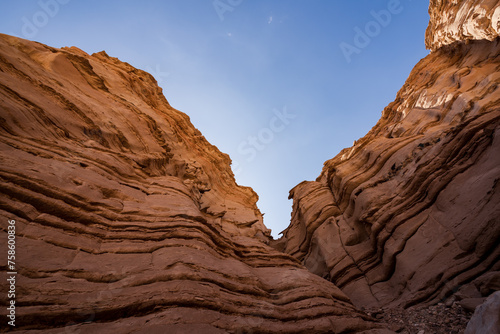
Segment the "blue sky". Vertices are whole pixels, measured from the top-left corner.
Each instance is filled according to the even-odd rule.
[[[288,200],[288,191],[303,180],[314,180],[319,174],[324,162],[367,133],[379,118],[384,107],[393,100],[415,64],[429,53],[424,47],[424,36],[428,21],[428,0],[167,0],[138,1],[122,0],[25,0],[0,2],[0,32],[38,41],[55,47],[76,46],[89,53],[105,50],[108,54],[154,75],[172,106],[188,114],[194,124],[212,144],[231,156],[238,184],[252,187],[260,196],[259,207],[265,215],[264,221],[275,237],[289,225],[292,202]]]

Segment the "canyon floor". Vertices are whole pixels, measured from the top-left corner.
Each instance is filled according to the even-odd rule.
[[[432,306],[420,308],[399,309],[399,308],[388,309],[372,308],[363,310],[369,315],[388,325],[388,328],[398,333],[405,334],[459,334],[464,333],[468,323],[474,312],[463,309],[457,302],[448,306],[440,302],[439,304]]]

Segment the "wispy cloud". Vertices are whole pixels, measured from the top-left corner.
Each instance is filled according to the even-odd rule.
[[[268,19],[268,24],[271,24],[273,20],[273,16],[270,16]]]

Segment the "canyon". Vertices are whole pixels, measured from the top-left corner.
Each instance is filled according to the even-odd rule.
[[[403,87],[368,134],[327,162],[316,181],[303,181],[289,192],[294,205],[290,225],[279,240],[273,240],[256,204],[259,196],[250,188],[236,184],[230,157],[208,142],[191,123],[187,115],[171,107],[153,76],[103,52],[90,55],[76,47],[56,48],[0,33],[0,239],[8,241],[9,225],[15,225],[15,267],[1,266],[3,272],[15,271],[15,331],[27,333],[394,333],[394,329],[365,309],[393,310],[449,304],[476,307],[500,288],[500,200],[498,191],[500,176],[500,37],[500,4],[496,1],[430,0],[426,45],[432,52],[416,65]],[[0,283],[1,291],[9,291],[7,280]],[[2,322],[0,332],[13,329]],[[2,308],[9,305],[7,300],[1,299]],[[7,252],[7,243],[2,242],[2,251]]]

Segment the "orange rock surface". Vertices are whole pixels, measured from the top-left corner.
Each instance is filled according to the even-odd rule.
[[[290,191],[293,207],[291,223],[275,246],[302,261],[308,269],[336,284],[360,307],[405,307],[437,303],[446,299],[468,285],[486,295],[492,292],[491,278],[500,279],[500,87],[500,40],[498,36],[498,1],[451,1],[430,1],[431,20],[427,33],[427,45],[434,51],[418,63],[393,102],[385,108],[379,121],[368,134],[324,164],[322,172],[316,181],[303,182]],[[487,17],[481,25],[473,23],[481,17]],[[477,27],[472,34],[471,26]]]
[[[455,0],[431,0],[429,9],[430,19],[430,23],[426,32],[426,46],[433,51],[445,45],[451,44],[455,42],[466,42],[472,40],[486,40],[493,41],[500,35],[500,3],[496,0],[469,0],[465,1]]]
[[[7,221],[16,220],[16,329],[22,332],[65,333],[233,333],[251,332],[284,333],[367,332],[384,327],[356,309],[338,288],[308,271],[295,259],[268,246],[269,232],[262,222],[262,215],[256,206],[257,196],[250,188],[238,186],[231,171],[229,157],[207,142],[185,115],[170,106],[152,76],[102,52],[90,55],[74,47],[59,49],[0,34],[0,240],[7,240]],[[6,291],[6,280],[1,283],[1,291]]]
[[[230,166],[231,160],[203,137],[184,114],[171,107],[152,76],[102,52],[90,55],[75,47],[60,49],[0,34],[0,240],[7,240],[9,220],[16,220],[16,330],[24,333],[391,333],[382,325],[355,307],[410,307],[457,300],[469,306],[498,290],[500,279],[500,50],[498,1],[431,0],[426,42],[432,53],[418,63],[392,103],[383,110],[381,119],[367,135],[326,163],[317,180],[302,182],[289,192],[293,202],[292,222],[280,240],[272,240],[256,204],[258,198],[251,188],[237,186]],[[2,281],[0,291],[7,291],[8,281]]]

